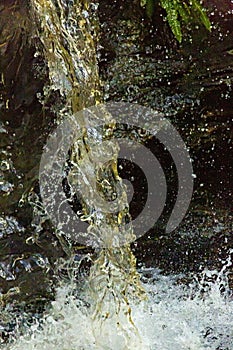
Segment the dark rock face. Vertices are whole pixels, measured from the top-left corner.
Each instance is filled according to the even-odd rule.
[[[29,3],[25,1],[2,1],[0,11],[0,72],[1,76],[0,91],[0,152],[1,156],[0,169],[0,193],[1,197],[0,204],[0,293],[5,292],[11,288],[20,284],[22,294],[28,298],[32,295],[41,295],[49,293],[43,283],[43,279],[48,279],[42,272],[42,264],[47,269],[56,254],[63,255],[62,250],[57,247],[51,247],[55,240],[54,236],[45,227],[39,242],[35,242],[37,235],[32,214],[33,209],[29,202],[29,197],[33,202],[37,195],[37,184],[38,170],[41,152],[48,133],[52,126],[54,117],[47,107],[43,109],[39,97],[43,90],[44,85],[48,77],[46,65],[42,54],[38,54],[39,39],[35,36],[33,24],[29,12]],[[30,287],[32,280],[40,279],[41,283],[34,283],[34,290]],[[35,238],[29,239],[32,235]]]
[[[189,148],[196,177],[194,192],[189,214],[178,230],[169,238],[162,232],[167,215],[145,236],[135,244],[135,252],[140,261],[161,267],[166,271],[196,270],[205,265],[212,267],[219,265],[219,256],[227,258],[232,242],[231,233],[232,227],[232,217],[229,213],[232,209],[232,162],[229,156],[232,152],[232,104],[233,94],[232,89],[233,71],[232,48],[233,30],[232,1],[205,1],[213,26],[211,33],[206,32],[204,28],[192,28],[191,33],[184,28],[184,41],[179,47],[168,26],[161,20],[162,11],[158,6],[152,18],[148,19],[143,11],[135,3],[126,1],[121,3],[118,11],[106,1],[100,1],[101,36],[100,41],[100,69],[105,85],[106,100],[136,102],[160,111],[176,126]],[[172,194],[169,203],[174,203]],[[140,198],[140,184],[137,197]],[[137,203],[132,203],[131,207],[136,207]],[[215,226],[221,224],[216,232]],[[131,171],[126,169],[127,174]],[[182,236],[181,231],[186,234]]]
[[[35,50],[29,41],[28,22],[28,15],[26,7],[20,7],[16,2],[7,2],[1,13],[1,72],[2,76],[1,87],[1,97],[2,101],[1,108],[2,136],[1,141],[3,159],[10,164],[4,163],[6,168],[2,167],[3,175],[9,182],[9,185],[3,185],[1,189],[3,198],[1,205],[9,214],[15,210],[14,206],[18,206],[18,202],[26,188],[24,188],[26,174],[33,170],[36,163],[33,156],[33,150],[32,141],[36,144],[37,140],[36,134],[29,140],[28,134],[36,127],[35,116],[40,110],[39,104],[36,98],[36,93],[40,91],[43,86],[42,81],[37,81],[32,73],[32,66]],[[11,211],[9,207],[12,207]]]
[[[208,9],[213,10],[215,11],[217,16],[219,16],[219,14],[224,14],[229,13],[233,11],[233,5],[231,1],[232,0],[224,0],[220,1],[216,0],[204,0],[203,3]]]

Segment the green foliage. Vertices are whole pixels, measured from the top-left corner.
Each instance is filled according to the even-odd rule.
[[[176,39],[180,42],[182,41],[182,33],[181,24],[182,22],[186,24],[190,23],[195,22],[203,24],[208,31],[212,30],[211,29],[211,24],[209,19],[206,13],[206,11],[202,6],[199,0],[160,0],[161,7],[165,10],[167,14],[166,18]],[[157,0],[141,0],[141,6],[145,6],[148,17],[152,17],[154,10],[155,4]]]
[[[155,1],[153,0],[147,0],[146,3],[146,12],[148,16],[148,17],[152,17],[154,11],[155,5]]]

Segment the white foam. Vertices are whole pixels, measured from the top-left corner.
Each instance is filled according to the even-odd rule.
[[[126,345],[122,332],[110,321],[103,323],[102,336],[97,344],[93,335],[93,323],[89,315],[89,308],[71,294],[71,285],[64,285],[58,288],[56,299],[44,317],[42,325],[37,322],[13,343],[4,348],[10,350],[29,350],[33,349],[40,350],[93,350],[97,349],[110,350],[183,350],[221,350],[233,350],[233,305],[227,284],[222,272],[214,283],[211,278],[216,272],[205,271],[202,283],[185,286],[177,281],[177,277],[160,275],[158,271],[150,269],[151,279],[145,285],[149,296],[149,300],[138,305],[132,305],[132,316],[141,338],[141,342],[134,339]],[[219,292],[224,287],[225,293]],[[205,283],[207,276],[210,281]]]

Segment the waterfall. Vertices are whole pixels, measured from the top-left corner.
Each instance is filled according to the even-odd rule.
[[[136,270],[136,261],[128,243],[123,245],[115,244],[120,236],[127,235],[134,237],[132,226],[127,225],[127,232],[124,231],[124,223],[129,222],[130,218],[125,187],[117,172],[118,145],[113,141],[111,149],[100,146],[96,148],[100,138],[102,141],[109,138],[114,130],[116,121],[103,108],[103,114],[106,119],[106,127],[94,134],[91,134],[85,124],[85,119],[78,120],[82,133],[72,145],[70,158],[72,166],[69,170],[67,178],[73,192],[85,187],[84,177],[88,183],[87,191],[96,191],[94,184],[99,183],[98,190],[103,199],[114,200],[119,193],[120,197],[118,209],[115,213],[102,213],[98,204],[91,206],[82,201],[82,218],[89,224],[88,233],[92,239],[101,243],[96,248],[97,256],[93,262],[88,281],[87,293],[91,306],[93,336],[100,348],[110,348],[112,336],[111,331],[115,327],[119,335],[118,343],[113,346],[119,349],[145,349],[141,341],[131,313],[131,301],[138,302],[145,298],[145,293],[141,285],[139,276]],[[31,0],[31,7],[32,15],[37,24],[37,30],[35,34],[39,37],[43,47],[43,51],[49,71],[49,81],[45,89],[45,96],[55,91],[60,94],[53,107],[58,119],[70,118],[74,113],[102,102],[101,84],[98,73],[98,63],[96,57],[96,47],[98,40],[98,22],[96,14],[97,5],[88,1],[48,0]],[[100,166],[98,159],[103,158],[108,154],[108,162]],[[89,155],[94,148],[99,150],[94,158]]]

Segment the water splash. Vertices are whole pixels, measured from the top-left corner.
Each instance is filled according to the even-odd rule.
[[[84,303],[82,293],[77,291],[77,285],[71,281],[60,286],[57,290],[56,298],[41,320],[35,317],[32,325],[24,327],[23,335],[21,330],[21,336],[13,343],[2,348],[6,350],[56,349],[67,350],[117,350],[134,349],[143,350],[147,349],[154,350],[160,349],[167,350],[205,350],[232,350],[233,323],[232,314],[233,310],[232,295],[229,288],[226,271],[230,268],[231,261],[229,256],[228,261],[224,262],[221,271],[204,270],[199,276],[194,276],[190,282],[180,283],[184,276],[177,276],[173,275],[167,276],[162,275],[159,270],[152,268],[144,268],[140,269],[144,282],[144,286],[148,294],[148,300],[137,304],[131,300],[132,313],[134,314],[134,321],[139,333],[142,343],[135,342],[133,337],[126,347],[123,336],[124,331],[116,327],[115,322],[104,323],[102,337],[98,343],[93,334],[93,320],[90,313],[90,306]]]

